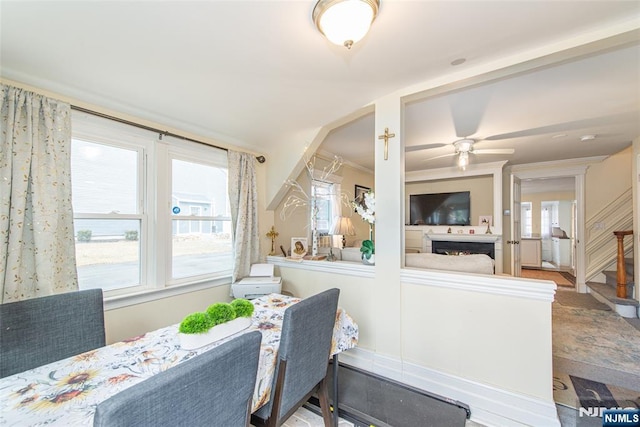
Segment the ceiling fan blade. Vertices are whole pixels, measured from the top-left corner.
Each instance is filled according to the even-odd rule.
[[[516,151],[513,149],[480,149],[478,150],[474,150],[470,153],[475,154],[512,154]]]
[[[630,113],[620,113],[593,119],[585,119],[555,124],[529,129],[490,136],[483,139],[491,141],[533,136],[558,133],[579,129],[614,123],[621,123],[628,120],[633,120],[637,121],[637,113],[632,112]]]
[[[424,150],[429,149],[442,147],[447,145],[449,144],[436,143],[434,144],[426,144],[410,146],[405,147],[405,152],[411,152]]]
[[[437,159],[447,157],[454,156],[458,154],[456,153],[451,153],[443,155],[428,158],[421,161],[428,161]]]
[[[465,92],[456,94],[452,98],[450,105],[453,122],[457,138],[466,138],[476,133],[485,114],[488,102],[491,96],[490,92],[483,88],[476,88]]]

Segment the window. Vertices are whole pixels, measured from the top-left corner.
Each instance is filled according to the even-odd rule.
[[[144,258],[140,244],[141,231],[145,228],[146,222],[138,196],[141,192],[141,150],[137,148],[108,145],[74,137],[72,141],[71,163],[72,173],[72,199],[74,214],[74,233],[76,237],[76,253],[79,282],[82,289],[98,287],[108,290],[141,285],[144,281],[143,274]]]
[[[229,276],[232,266],[230,217],[227,196],[227,163],[225,151],[168,137],[159,140],[157,134],[120,123],[74,111],[71,162],[73,206],[77,264],[80,289],[101,288],[107,292],[119,294],[162,288],[173,285],[208,281]]]
[[[521,202],[521,237],[532,237],[532,202]]]
[[[553,206],[553,202],[547,202],[543,201],[541,204],[541,237],[544,239],[550,239],[551,237],[552,220]]]
[[[225,272],[232,263],[231,225],[227,191],[227,172],[226,167],[173,158],[172,163],[171,217],[172,225],[172,281],[180,280],[185,278],[206,276],[210,274]]]
[[[334,202],[333,191],[334,193],[334,184],[318,181],[313,181],[315,199],[317,212],[316,216],[317,222],[317,229],[320,234],[329,234],[333,220]]]

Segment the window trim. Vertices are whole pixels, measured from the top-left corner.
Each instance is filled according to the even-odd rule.
[[[162,218],[166,228],[162,235],[166,236],[167,248],[166,247],[165,278],[166,287],[183,286],[193,282],[216,280],[228,277],[230,282],[233,272],[233,266],[220,272],[178,278],[174,278],[172,268],[173,264],[172,225],[174,220],[224,221],[231,221],[231,216],[201,216],[183,215],[178,218],[171,213],[171,202],[173,172],[172,168],[173,160],[194,163],[215,168],[228,168],[228,164],[217,160],[220,154],[215,147],[207,147],[191,142],[178,140],[179,144],[167,144],[167,191],[161,193],[166,199],[165,203],[158,206],[168,206],[166,215],[158,214],[158,219]],[[227,196],[225,210],[230,211],[229,201]],[[211,150],[217,150],[213,156]]]
[[[152,288],[149,283],[149,272],[148,238],[144,238],[152,229],[149,225],[149,205],[145,203],[145,196],[148,190],[148,185],[153,182],[146,173],[146,162],[151,145],[148,140],[139,140],[135,142],[123,141],[117,138],[114,129],[104,134],[91,134],[91,128],[96,132],[104,131],[103,126],[97,126],[93,129],[93,124],[84,123],[77,132],[72,130],[72,145],[74,140],[78,140],[88,143],[101,145],[135,152],[137,156],[136,167],[136,181],[137,185],[136,198],[136,207],[137,213],[105,213],[73,212],[73,219],[97,220],[101,219],[124,220],[140,220],[139,257],[139,276],[137,285],[120,287],[116,289],[103,290],[105,294],[116,295],[129,292],[126,290],[137,289],[135,290]],[[134,140],[140,135],[133,135]]]
[[[73,111],[72,116],[73,129],[72,139],[136,151],[138,155],[138,188],[137,201],[138,213],[132,214],[74,212],[74,219],[134,219],[140,221],[140,284],[111,290],[105,290],[105,309],[112,309],[209,288],[231,284],[232,266],[226,271],[171,280],[170,271],[172,259],[170,251],[171,243],[171,215],[159,215],[163,206],[171,206],[171,160],[175,158],[227,169],[225,149],[172,137],[162,136],[154,132],[85,113]],[[230,216],[212,216],[210,217],[193,217],[203,221],[230,221]],[[190,215],[181,219],[190,219]]]
[[[138,292],[120,293],[122,294],[110,293],[105,293],[104,302],[104,310],[107,311],[150,302],[166,298],[222,286],[230,286],[230,275],[208,280],[196,281],[158,288],[154,288],[142,289]]]
[[[327,219],[328,225],[326,229],[317,227],[318,231],[321,235],[326,235],[330,234],[333,220],[335,216],[336,209],[334,206],[334,198],[332,195],[337,189],[339,192],[339,184],[334,183],[325,181],[313,180],[312,185],[316,188],[322,188],[326,189],[326,194],[321,197],[316,197],[319,199],[326,200],[328,205],[328,210],[329,210]],[[317,194],[315,189],[312,194]]]

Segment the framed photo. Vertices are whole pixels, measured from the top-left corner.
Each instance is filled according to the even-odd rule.
[[[358,204],[361,204],[364,200],[364,194],[370,191],[370,188],[362,186],[356,185],[355,184],[354,197],[354,202]]]
[[[487,225],[491,226],[492,224],[492,216],[479,216],[479,220],[478,224],[481,225]]]
[[[291,237],[291,258],[302,258],[306,255],[308,250],[307,241],[307,237]]]

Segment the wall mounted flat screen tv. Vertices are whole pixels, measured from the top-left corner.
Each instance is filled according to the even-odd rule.
[[[422,194],[410,195],[410,225],[470,225],[470,191],[464,192],[457,192],[430,194]]]

